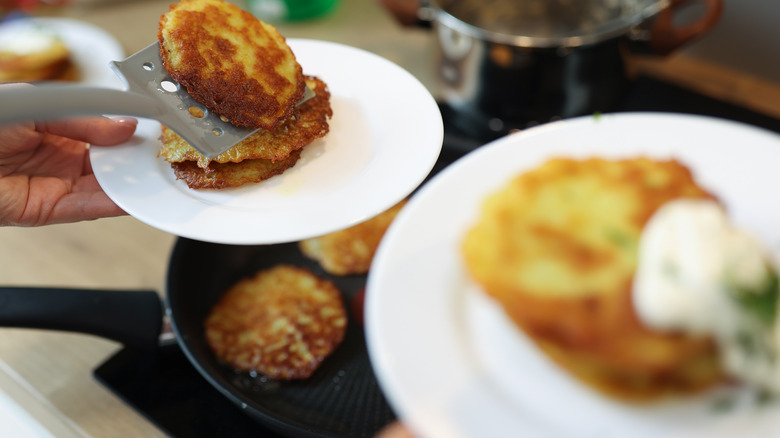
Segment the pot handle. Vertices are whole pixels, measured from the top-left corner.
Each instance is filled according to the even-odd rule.
[[[397,23],[404,27],[411,27],[432,28],[432,21],[431,12],[429,8],[427,0],[377,0],[380,5],[390,14]]]
[[[0,326],[9,327],[46,329],[77,332],[95,335],[120,342],[129,347],[152,348],[156,347],[161,333],[163,320],[163,305],[157,293],[149,290],[131,291],[26,287],[0,287]]]
[[[650,46],[653,53],[664,55],[668,54],[685,44],[705,33],[716,24],[722,14],[723,8],[722,0],[670,0],[669,6],[660,12],[655,19],[650,29]],[[686,4],[693,2],[702,2],[706,8],[700,19],[681,27],[676,27],[673,21],[673,17],[676,10]]]

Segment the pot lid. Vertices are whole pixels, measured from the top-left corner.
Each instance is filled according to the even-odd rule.
[[[431,5],[439,22],[459,31],[481,39],[526,47],[576,46],[597,42],[625,33],[632,27],[642,22],[668,5],[668,0],[433,0]]]

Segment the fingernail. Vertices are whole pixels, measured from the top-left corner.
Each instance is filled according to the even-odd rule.
[[[115,123],[123,125],[133,126],[133,127],[137,126],[138,122],[138,120],[134,118],[130,117],[119,117],[111,119],[115,122]]]

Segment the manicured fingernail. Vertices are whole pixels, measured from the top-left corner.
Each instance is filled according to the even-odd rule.
[[[119,118],[114,118],[112,119],[115,123],[123,125],[136,126],[137,126],[138,122],[138,120],[134,118],[130,117],[117,117]]]

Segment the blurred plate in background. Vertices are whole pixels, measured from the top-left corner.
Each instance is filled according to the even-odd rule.
[[[28,34],[32,30],[38,30],[58,36],[70,52],[71,60],[76,69],[75,74],[78,83],[94,86],[123,89],[123,83],[114,73],[109,66],[110,61],[125,59],[125,53],[119,42],[108,32],[98,27],[88,23],[72,19],[43,17],[24,17],[7,20],[0,25],[0,41],[8,41],[18,35]]]
[[[780,202],[767,194],[780,185],[780,137],[775,133],[725,120],[699,116],[656,113],[627,113],[578,118],[552,123],[511,135],[476,150],[448,167],[421,188],[399,214],[386,233],[373,262],[367,283],[365,320],[369,355],[382,389],[399,417],[422,436],[455,438],[496,436],[665,437],[676,436],[741,437],[774,436],[780,426],[780,403],[722,411],[715,409],[724,396],[736,401],[748,399],[745,388],[721,388],[702,396],[643,406],[621,403],[599,395],[554,365],[469,278],[461,258],[461,243],[467,230],[476,220],[483,201],[517,175],[537,167],[552,157],[621,159],[643,156],[658,159],[676,158],[691,169],[698,183],[720,198],[735,223],[756,234],[776,257],[780,251]]]

